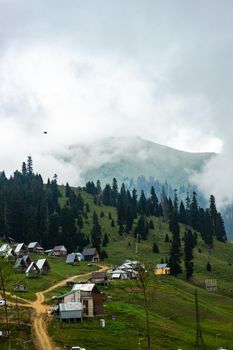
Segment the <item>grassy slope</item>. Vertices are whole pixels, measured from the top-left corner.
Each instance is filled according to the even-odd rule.
[[[216,242],[210,256],[212,271],[208,272],[205,268],[208,260],[208,252],[200,237],[197,246],[194,251],[194,263],[195,271],[192,285],[184,280],[184,274],[178,278],[153,276],[148,292],[150,296],[150,305],[151,313],[150,318],[153,349],[176,349],[180,347],[187,350],[194,349],[195,333],[195,314],[194,291],[198,290],[199,303],[201,316],[201,323],[205,341],[210,349],[216,349],[216,344],[230,347],[233,342],[232,326],[233,322],[233,265],[233,245]],[[89,350],[100,349],[126,349],[130,350],[138,347],[138,340],[146,335],[142,293],[134,281],[115,281],[104,291],[107,295],[111,295],[113,299],[105,303],[105,314],[106,326],[104,330],[99,327],[99,319],[89,319],[81,324],[65,325],[55,321],[51,325],[50,331],[57,343],[73,345],[77,344],[85,347]],[[118,226],[111,227],[111,220],[107,219],[110,211],[116,223],[116,212],[114,208],[94,205],[92,197],[86,193],[82,193],[85,201],[89,203],[91,211],[88,215],[84,228],[86,234],[90,234],[93,210],[97,211],[103,232],[107,232],[111,241],[105,249],[109,258],[105,261],[115,265],[120,264],[126,259],[135,259],[135,239],[128,234],[121,238],[118,234]],[[165,234],[169,234],[168,225],[158,218],[152,218],[155,228],[151,230],[147,241],[141,241],[139,245],[139,256],[144,262],[155,264],[169,255],[170,243],[164,243]],[[217,278],[218,286],[218,292],[207,292],[204,287],[205,278]],[[160,254],[152,254],[152,245],[154,241],[159,245]],[[146,341],[141,340],[141,349],[146,349]],[[115,322],[110,318],[113,313],[116,317]],[[104,212],[104,217],[100,218],[100,212]],[[184,233],[184,227],[181,227],[181,232]]]

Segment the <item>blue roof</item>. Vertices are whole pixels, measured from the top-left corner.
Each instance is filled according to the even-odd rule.
[[[162,264],[157,264],[156,267],[158,269],[164,268],[168,267],[168,264],[166,263]]]

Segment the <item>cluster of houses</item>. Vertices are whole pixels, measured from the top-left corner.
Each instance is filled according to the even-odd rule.
[[[125,260],[123,264],[116,268],[110,269],[108,273],[111,279],[137,279],[138,277],[138,268],[143,265],[141,263],[137,261]],[[170,273],[170,267],[165,263],[163,264],[157,264],[155,267],[154,271],[155,275],[169,275]]]
[[[27,255],[29,252],[34,253],[44,253],[44,249],[42,248],[38,242],[32,242],[27,245],[23,243],[12,243],[14,244],[4,243],[0,248],[0,256],[4,257],[5,258],[9,261],[14,261],[17,257],[21,257]]]
[[[46,258],[40,259],[36,261],[31,261],[29,253],[43,254],[49,256],[63,257],[67,264],[74,264],[79,262],[83,260],[90,262],[98,262],[100,258],[99,254],[96,248],[88,248],[84,249],[83,253],[73,253],[67,254],[67,248],[63,245],[58,245],[53,248],[54,249],[44,250],[38,242],[31,242],[27,245],[24,243],[4,243],[0,248],[0,255],[10,262],[14,263],[14,268],[17,272],[21,272],[25,273],[27,277],[37,277],[43,274],[47,274],[50,270],[50,266]]]
[[[138,267],[140,266],[140,262],[137,261],[125,260],[123,264],[116,268],[115,268],[108,270],[108,273],[111,279],[136,279],[138,276]]]

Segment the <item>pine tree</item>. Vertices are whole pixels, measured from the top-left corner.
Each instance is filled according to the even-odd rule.
[[[184,240],[184,257],[185,261],[186,277],[187,280],[190,280],[193,274],[193,256],[192,252],[194,247],[195,240],[192,234],[191,230],[187,229],[185,233]]]
[[[138,220],[135,229],[135,238],[137,235],[138,234],[141,239],[146,240],[149,232],[149,225],[148,223],[145,215],[141,215]]]
[[[91,238],[92,246],[96,248],[100,251],[101,239],[102,234],[101,231],[101,226],[99,224],[98,217],[95,211],[94,210],[93,217],[93,224],[91,232]]]
[[[151,189],[150,206],[150,215],[158,217],[159,216],[159,212],[158,199],[155,192],[154,186],[152,186]]]
[[[143,190],[142,189],[141,194],[138,204],[138,210],[139,214],[144,215],[148,215],[147,210],[147,201]]]
[[[118,225],[119,224],[126,224],[126,220],[127,204],[127,194],[124,183],[123,183],[121,187],[120,193],[118,197],[117,208]]]
[[[209,260],[206,266],[206,270],[210,272],[211,272],[212,268],[210,263]]]
[[[224,242],[227,240],[226,233],[225,229],[224,222],[220,213],[217,213],[216,226],[216,236],[217,240]]]
[[[118,190],[118,186],[116,178],[113,178],[112,189],[112,205],[116,207],[117,206]]]
[[[82,215],[79,214],[77,219],[77,223],[80,229],[82,229],[84,225]]]
[[[169,217],[169,203],[165,190],[164,185],[162,188],[161,200],[161,204],[162,212],[161,210],[159,211],[163,213],[163,214],[165,221],[168,221]]]
[[[181,264],[181,259],[180,261],[181,255],[181,249],[180,234],[180,230],[178,220],[178,216],[175,210],[174,209],[169,223],[170,232],[171,230],[172,234],[172,243],[170,252],[170,256],[169,263],[171,271],[171,275],[177,276],[181,271],[182,273]]]
[[[27,175],[27,167],[25,162],[23,162],[22,165],[22,175],[25,176]]]
[[[112,190],[109,184],[106,184],[106,185],[103,191],[102,197],[102,201],[104,205],[106,205],[111,206],[113,202],[112,197]]]
[[[105,247],[106,247],[109,242],[108,236],[106,232],[104,235],[102,246]]]
[[[124,227],[121,223],[119,226],[119,231],[118,231],[120,236],[124,236],[123,235],[125,231]]]
[[[33,173],[33,164],[32,157],[29,155],[27,159],[27,165],[26,167],[27,173],[30,177]]]
[[[186,211],[184,206],[183,201],[180,202],[179,213],[179,222],[185,224],[186,224]]]
[[[196,196],[196,192],[193,192],[193,195],[192,200],[190,206],[190,225],[195,229],[197,229],[198,215],[198,206]]]
[[[153,220],[150,220],[149,223],[149,229],[153,229],[152,230],[155,228],[154,225]]]
[[[152,252],[155,253],[159,253],[159,249],[157,244],[155,242],[153,243]]]
[[[66,182],[65,191],[65,196],[68,197],[69,197],[71,189],[70,188],[69,184],[67,183]]]

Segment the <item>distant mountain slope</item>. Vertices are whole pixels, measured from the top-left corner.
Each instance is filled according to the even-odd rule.
[[[199,172],[207,161],[216,154],[212,153],[193,153],[181,151],[136,137],[127,138],[121,137],[110,137],[94,143],[89,146],[73,145],[70,149],[73,154],[82,152],[86,152],[86,159],[89,159],[88,164],[84,165],[81,175],[84,181],[96,181],[98,178],[102,184],[111,183],[114,176],[121,182],[126,181],[131,178],[135,179],[142,175],[148,178],[152,176],[156,179],[162,182],[167,181],[170,185],[174,187],[189,183],[189,177],[195,172]]]

